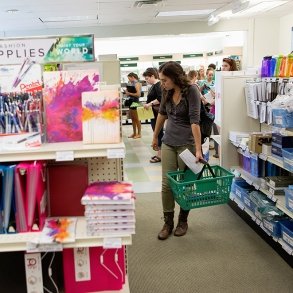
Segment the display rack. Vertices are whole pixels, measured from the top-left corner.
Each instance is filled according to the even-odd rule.
[[[99,180],[102,181],[122,181],[124,177],[123,174],[123,159],[125,156],[125,145],[123,142],[115,144],[83,144],[83,142],[66,142],[62,143],[44,143],[39,147],[28,149],[17,149],[13,146],[8,150],[6,145],[1,145],[0,158],[0,162],[10,162],[25,161],[44,160],[52,164],[60,162],[70,163],[74,161],[78,161],[88,166],[88,179],[89,183]],[[132,239],[131,235],[117,234],[103,237],[86,235],[86,222],[84,217],[78,217],[76,228],[75,242],[63,244],[61,248],[90,247],[105,246],[105,240],[110,240],[114,238],[121,240],[121,245],[128,245],[132,244]],[[31,233],[0,234],[0,252],[7,252],[26,251],[29,243],[38,238],[41,232],[29,232]],[[100,66],[103,74],[103,81],[109,80],[108,84],[120,84],[119,61],[112,61],[110,62],[100,62]],[[129,293],[129,286],[127,276],[125,284],[121,290],[114,292]],[[126,268],[127,266],[127,254],[126,256]],[[113,75],[113,69],[116,74]],[[112,291],[104,291],[114,293]]]

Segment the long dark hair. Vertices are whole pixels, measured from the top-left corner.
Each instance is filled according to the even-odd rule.
[[[186,93],[190,86],[190,82],[187,76],[182,67],[179,63],[173,61],[169,61],[167,62],[162,64],[159,68],[159,73],[161,73],[172,80],[174,84],[178,86],[181,89],[182,95],[186,94]],[[167,90],[163,89],[164,102],[165,101],[166,102],[171,99],[174,93],[174,89],[170,90]]]
[[[234,59],[228,58],[223,58],[223,62],[225,62],[229,64],[230,68],[229,72],[230,71],[237,71],[238,69],[237,70],[237,65]]]

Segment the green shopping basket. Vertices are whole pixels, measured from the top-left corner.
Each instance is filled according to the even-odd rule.
[[[230,172],[222,167],[217,165],[210,166],[206,161],[205,163],[202,169],[199,173],[195,174],[191,170],[168,172],[167,177],[175,200],[184,210],[188,210],[203,207],[228,203],[232,182],[234,175]]]

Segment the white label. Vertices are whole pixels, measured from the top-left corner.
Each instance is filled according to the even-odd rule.
[[[263,222],[265,229],[266,227],[269,231],[273,232],[274,227],[272,223],[271,223],[266,220],[264,220]]]
[[[270,187],[269,190],[270,193],[273,194],[274,194],[275,190],[274,188]]]
[[[238,201],[238,205],[241,210],[244,210],[244,206],[239,202]]]
[[[283,240],[289,244],[291,246],[293,246],[293,238],[289,236],[286,232],[283,231]]]
[[[74,253],[75,273],[75,279],[77,282],[82,281],[87,281],[91,280],[90,260],[89,253],[89,248],[87,247],[77,247],[79,248],[74,248]]]
[[[256,219],[256,222],[259,226],[261,222],[259,219]]]
[[[288,200],[288,205],[290,209],[293,209],[293,200],[289,199]]]
[[[275,124],[280,125],[282,125],[283,124],[283,120],[282,116],[275,116]]]
[[[114,237],[110,237],[112,238],[106,237],[108,238],[104,238],[103,243],[103,248],[106,249],[112,249],[116,248],[117,249],[122,247],[122,239],[120,238]]]
[[[282,244],[282,248],[290,255],[292,255],[293,251],[293,249],[289,247],[290,246],[283,243]]]
[[[108,159],[112,159],[125,158],[125,149],[121,148],[122,149],[107,149],[107,157]]]
[[[30,293],[43,293],[43,288],[42,269],[41,254],[39,253],[31,253],[29,254],[25,254],[25,268],[26,276],[27,292]]]
[[[251,207],[251,203],[249,199],[245,197],[244,199],[244,203],[248,206]]]
[[[53,252],[62,251],[63,249],[63,247],[61,243],[45,244],[41,244],[34,242],[27,242],[26,249],[27,252]]]
[[[241,197],[241,191],[237,189],[236,190],[236,194],[240,199]]]
[[[56,161],[73,161],[74,159],[74,152],[72,151],[57,151],[56,154]]]

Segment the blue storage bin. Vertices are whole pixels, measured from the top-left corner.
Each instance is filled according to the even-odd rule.
[[[288,210],[293,212],[293,190],[289,189],[290,188],[286,188],[285,191],[285,197],[286,207]]]
[[[286,128],[292,128],[293,126],[293,112],[289,112],[285,109],[273,109],[272,112],[272,122],[273,126],[281,127]]]
[[[262,175],[263,169],[262,171],[263,165],[263,161],[260,159],[259,159],[258,155],[254,154],[251,154],[250,157],[250,172],[253,176],[258,177],[259,177]]]
[[[293,172],[293,148],[283,148],[282,150],[283,160],[284,168],[285,168],[291,172]]]
[[[250,167],[251,169],[250,165],[250,161],[251,163],[250,158],[250,154],[243,154],[243,169],[248,172],[250,172]]]
[[[250,200],[249,194],[242,194],[242,200],[246,208],[247,208],[254,213],[255,209],[255,205],[251,199]]]
[[[239,199],[243,202],[244,198],[244,196],[248,195],[248,193],[254,190],[254,187],[250,185],[245,181],[244,180],[242,181],[235,181],[235,187],[234,185],[235,191],[235,193]]]
[[[272,219],[263,219],[263,225],[265,229],[269,231],[272,235],[274,237],[281,237],[281,222],[280,220]]]
[[[281,229],[282,237],[283,241],[287,243],[289,246],[293,248],[293,222],[292,220],[288,220],[280,223],[281,225]]]

